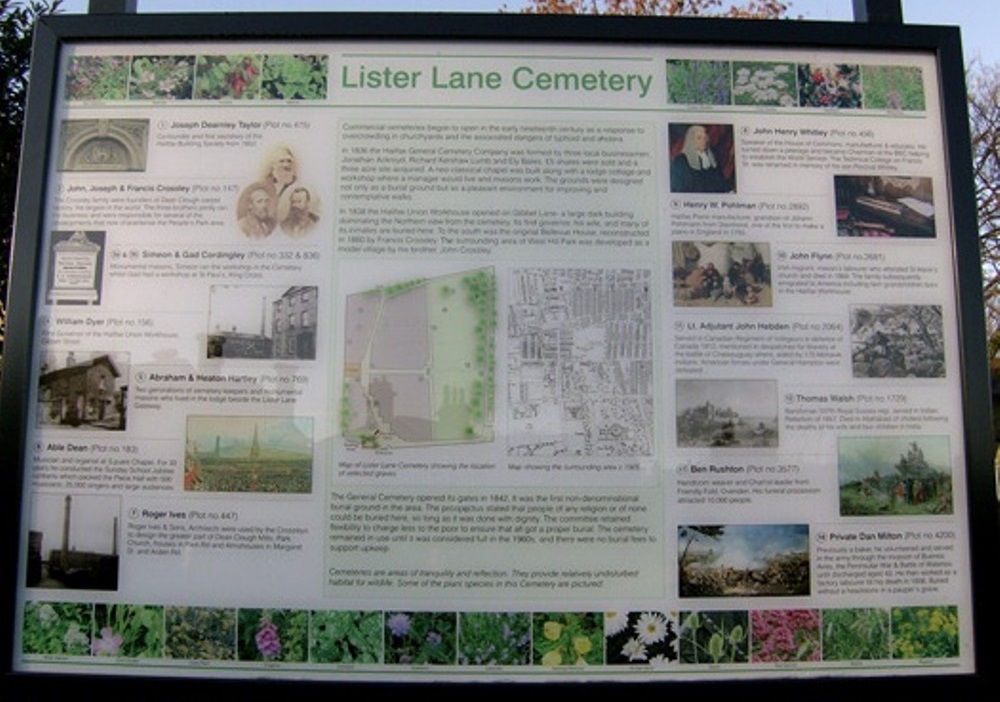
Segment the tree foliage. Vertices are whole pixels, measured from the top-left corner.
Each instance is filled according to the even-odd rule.
[[[5,308],[10,248],[13,229],[13,219],[24,116],[24,112],[34,23],[41,15],[56,11],[61,1],[20,3],[9,0],[0,0],[0,93],[0,352],[4,336]]]
[[[588,14],[611,15],[723,17],[755,19],[778,19],[784,16],[791,4],[777,0],[748,0],[744,4],[725,3],[721,0],[527,0],[527,5],[519,10],[524,14]]]
[[[982,262],[989,358],[994,381],[1000,380],[1000,64],[988,65],[973,63],[967,73],[972,159],[977,209],[979,238]]]

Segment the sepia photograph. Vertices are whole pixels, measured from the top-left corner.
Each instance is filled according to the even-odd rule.
[[[120,523],[120,498],[116,496],[92,495],[76,495],[61,493],[35,493],[32,498],[28,544],[27,587],[103,590],[116,590],[118,586]]]
[[[261,239],[269,237],[275,230],[277,223],[277,197],[272,186],[265,182],[258,181],[246,186],[240,193],[236,208],[237,223],[241,231],[250,239]]]
[[[313,231],[320,220],[320,203],[314,189],[301,185],[293,185],[279,198],[277,215],[280,229],[288,238],[297,239],[305,237]]]
[[[149,130],[149,119],[87,119],[83,120],[64,120],[61,124],[59,155],[59,170],[67,172],[140,172],[146,170]]]
[[[130,355],[126,353],[86,352],[69,350],[65,352],[47,352],[43,358],[39,379],[38,422],[40,426],[54,426],[95,430],[125,431],[126,427],[128,386]]]
[[[676,382],[677,434],[678,448],[708,447],[715,448],[753,448],[778,446],[778,412],[777,383],[773,380],[711,380],[683,379]]]
[[[314,286],[238,286],[211,285],[209,291],[206,358],[273,359],[313,360],[316,356],[318,305],[318,288]]]
[[[46,303],[54,305],[100,305],[103,285],[104,255],[106,248],[106,231],[53,231],[50,235],[50,252],[48,270]]]

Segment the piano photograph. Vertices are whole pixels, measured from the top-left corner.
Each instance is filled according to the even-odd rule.
[[[932,180],[928,177],[886,176],[834,176],[838,236],[855,237],[884,237],[935,238],[935,231]]]

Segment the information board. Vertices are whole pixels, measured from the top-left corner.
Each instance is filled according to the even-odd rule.
[[[779,684],[785,681],[981,682],[986,612],[974,554],[996,557],[988,382],[958,29],[787,22],[491,16],[319,15],[47,17],[38,25],[4,371],[3,440],[16,572],[9,617],[9,677],[37,681],[58,678],[316,682]]]

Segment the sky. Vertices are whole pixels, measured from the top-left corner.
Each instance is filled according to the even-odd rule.
[[[513,12],[526,5],[528,0],[137,0],[138,13],[188,12],[287,12],[291,10],[303,11],[434,12],[495,12],[504,7]],[[905,24],[951,25],[960,27],[966,63],[974,59],[987,64],[1000,63],[1000,44],[994,37],[1000,24],[1000,4],[993,0],[900,0]],[[853,0],[787,0],[789,17],[801,17],[806,20],[853,21]],[[65,0],[61,6],[64,13],[86,13],[90,0]]]
[[[711,567],[728,567],[737,569],[758,568],[763,567],[769,559],[788,554],[807,550],[809,540],[808,525],[726,525],[723,535],[717,539],[699,536],[691,547],[692,555],[709,551],[716,555],[716,559],[711,562]]]

